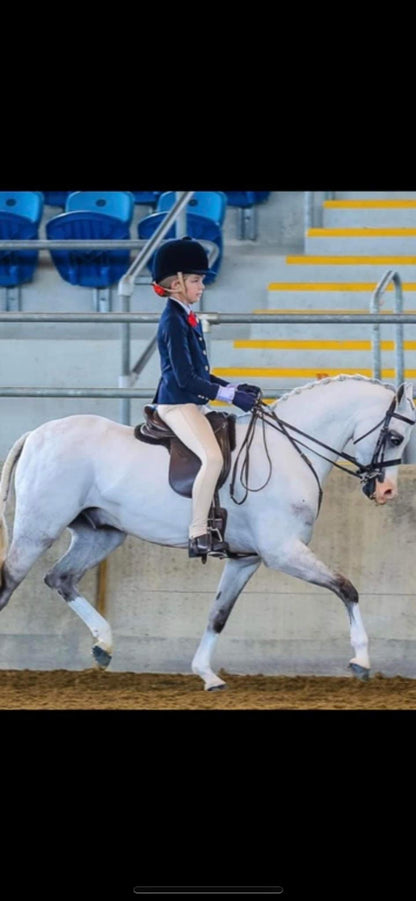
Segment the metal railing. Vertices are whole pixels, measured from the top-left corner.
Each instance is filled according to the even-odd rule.
[[[369,313],[346,314],[342,313],[231,313],[203,312],[199,314],[206,334],[212,326],[223,324],[251,323],[336,324],[373,324],[373,373],[375,378],[381,378],[381,357],[380,324],[393,324],[396,330],[395,353],[396,383],[400,385],[404,377],[403,324],[416,324],[416,313],[403,313],[403,296],[401,279],[397,272],[388,270],[379,281],[371,297]],[[121,421],[130,424],[130,400],[136,398],[147,398],[152,397],[155,389],[137,388],[131,386],[154,351],[156,338],[152,338],[135,366],[126,372],[129,357],[125,351],[126,334],[121,334],[123,372],[119,380],[119,387],[95,389],[28,387],[22,388],[0,387],[0,397],[60,397],[121,398],[128,407],[122,407]],[[123,326],[148,323],[158,323],[161,313],[133,312],[126,310],[121,312],[95,313],[0,312],[0,323],[51,322],[58,323],[117,323]],[[395,313],[379,313],[380,298],[392,281],[395,287]],[[267,388],[268,397],[276,398],[287,392],[287,388]],[[132,282],[125,281],[128,291]],[[130,276],[135,277],[131,267]]]
[[[395,312],[398,314],[395,325],[395,356],[396,380],[398,385],[402,384],[404,377],[404,358],[403,335],[403,324],[405,320],[402,315],[403,309],[403,296],[401,279],[398,272],[389,269],[382,277],[377,285],[370,302],[370,313],[380,314],[380,299],[382,294],[387,288],[391,281],[394,283],[395,291]],[[375,378],[381,378],[381,351],[380,328],[380,324],[373,324],[373,373]],[[382,321],[386,321],[384,315]]]
[[[322,225],[322,207],[319,208],[319,216],[316,215],[315,202],[315,192],[311,191],[304,191],[304,236],[306,236],[308,230],[317,224]],[[318,194],[324,194],[324,200],[333,200],[335,196],[335,191],[325,191]],[[317,218],[319,222],[315,222]]]
[[[0,249],[58,250],[92,250],[140,248],[139,253],[118,283],[121,311],[130,314],[130,298],[133,292],[136,279],[160,244],[172,225],[176,222],[176,237],[182,237],[186,232],[186,206],[195,191],[184,192],[175,192],[175,202],[151,237],[145,240],[117,240],[113,239],[57,240],[40,239],[26,240],[0,240]],[[154,336],[143,354],[132,369],[130,362],[130,326],[132,319],[118,319],[121,325],[121,346],[122,372],[119,378],[119,386],[122,390],[132,386],[153,352],[156,344],[156,336]],[[201,239],[199,243],[206,249],[210,266],[214,265],[219,253],[219,248],[212,242]],[[121,421],[126,423],[130,422],[130,394],[121,393],[117,396],[122,397],[121,414]],[[86,320],[66,320],[61,318],[45,319],[39,318],[34,320],[30,319],[22,319],[16,321],[88,321]],[[11,317],[15,311],[8,309],[5,321],[13,321]],[[108,310],[100,321],[116,321],[108,319]]]

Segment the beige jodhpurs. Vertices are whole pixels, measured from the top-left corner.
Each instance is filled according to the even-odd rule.
[[[192,403],[169,405],[157,405],[157,411],[160,417],[175,433],[181,441],[195,453],[201,461],[201,467],[195,479],[192,492],[192,519],[189,529],[189,538],[194,538],[207,532],[207,519],[216,486],[223,464],[222,454],[210,424],[207,420],[205,415],[197,405]]]

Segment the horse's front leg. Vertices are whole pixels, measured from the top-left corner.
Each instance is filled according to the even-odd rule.
[[[263,560],[266,565],[309,582],[329,588],[342,600],[345,605],[349,620],[351,644],[354,650],[354,656],[349,663],[350,668],[357,677],[364,680],[368,679],[370,671],[370,664],[368,652],[368,638],[362,620],[358,604],[359,598],[358,593],[353,585],[343,574],[332,571],[301,541],[297,539],[280,549],[278,554],[271,552],[263,555]]]
[[[208,624],[192,662],[192,671],[203,679],[205,690],[216,690],[225,688],[227,684],[215,674],[211,667],[211,659],[220,634],[240,593],[250,578],[259,567],[261,559],[254,555],[246,558],[229,559],[226,563],[223,572],[217,591],[215,599],[209,613]]]

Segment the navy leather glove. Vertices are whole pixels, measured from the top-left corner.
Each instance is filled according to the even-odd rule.
[[[252,392],[243,391],[237,388],[233,400],[233,404],[241,409],[246,412],[251,410],[255,404],[257,399],[257,395]]]
[[[242,383],[237,386],[238,390],[253,394],[257,397],[258,397],[262,394],[262,390],[258,386],[252,385],[246,383]]]

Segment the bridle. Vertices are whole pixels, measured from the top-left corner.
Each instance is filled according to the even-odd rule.
[[[375,448],[372,459],[366,466],[359,465],[355,458],[351,458],[354,463],[358,465],[358,471],[352,474],[357,475],[361,481],[364,493],[370,497],[375,487],[368,483],[373,483],[376,479],[382,483],[385,477],[385,468],[389,466],[399,465],[401,462],[401,458],[389,461],[384,461],[384,454],[388,437],[393,443],[401,443],[402,436],[397,432],[389,428],[390,421],[394,418],[401,420],[409,424],[413,425],[414,421],[396,412],[397,396],[395,395],[383,419],[375,426],[363,435],[353,441],[354,445],[365,438],[382,425]]]
[[[401,458],[385,461],[384,456],[388,437],[394,442],[396,436],[398,445],[403,436],[388,427],[393,417],[414,426],[414,421],[396,412],[398,399],[395,395],[384,416],[375,426],[353,441],[354,446],[382,426],[379,434],[371,461],[365,465],[360,464],[355,457],[343,451],[339,451],[280,418],[262,402],[260,394],[253,408],[247,432],[234,464],[230,485],[230,495],[235,504],[242,505],[250,492],[262,490],[268,483],[271,477],[272,465],[267,446],[265,423],[284,434],[314,474],[319,491],[318,513],[321,504],[322,490],[318,476],[310,460],[300,449],[299,444],[335,466],[360,479],[363,492],[370,498],[374,492],[376,480],[383,483],[385,476],[385,469],[390,466],[398,466],[401,462]],[[254,437],[256,422],[261,420],[263,435],[263,442],[269,465],[269,474],[264,484],[257,488],[248,487],[249,465],[249,450]],[[355,471],[330,459],[291,434],[291,431],[304,437],[323,448],[357,467]],[[238,502],[234,495],[234,487],[236,479],[239,459],[245,448],[245,456],[241,466],[240,481],[245,491],[244,497]]]

